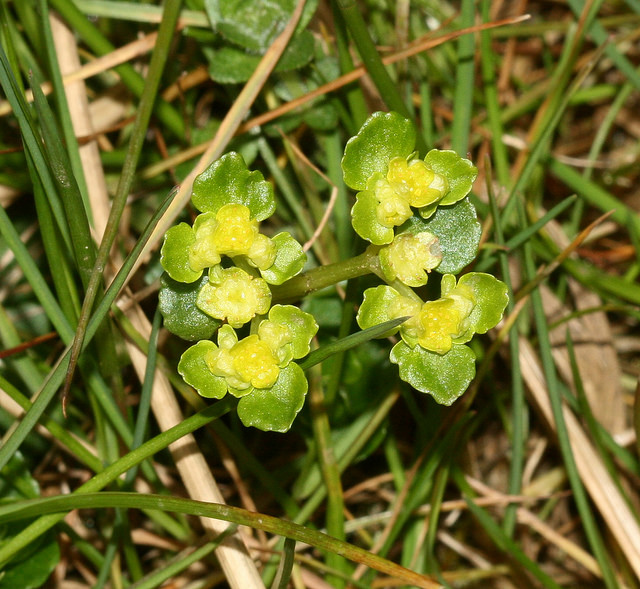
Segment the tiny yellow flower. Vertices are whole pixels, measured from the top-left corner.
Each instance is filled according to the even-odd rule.
[[[250,335],[238,343],[231,351],[233,358],[233,366],[236,373],[240,379],[248,383],[255,388],[268,388],[274,385],[278,378],[280,370],[277,360],[268,344],[260,339],[258,335]]]
[[[208,353],[205,360],[209,369],[213,375],[225,378],[230,392],[236,396],[242,396],[251,392],[252,388],[268,388],[274,385],[278,378],[280,370],[277,360],[268,344],[260,340],[259,336],[251,335],[238,342],[237,339],[230,349],[220,347]]]
[[[199,216],[196,223],[194,225],[195,241],[191,246],[189,250],[189,264],[193,270],[197,272],[220,263],[221,258],[215,244],[214,237],[217,223],[215,217],[209,212]]]
[[[261,340],[267,344],[276,358],[281,366],[289,362],[293,359],[293,355],[290,344],[293,340],[293,336],[290,330],[285,325],[268,320],[265,320],[260,323],[258,330],[258,334]]]
[[[233,327],[237,328],[248,322],[256,315],[266,314],[271,304],[271,292],[266,282],[261,278],[251,276],[242,269],[235,267],[223,269],[216,265],[209,273],[209,282],[203,285],[198,294],[196,304],[202,311],[217,319],[225,320]]]
[[[426,231],[415,234],[405,233],[397,235],[391,244],[382,248],[380,252],[380,262],[386,278],[392,281],[396,279],[411,287],[418,287],[427,283],[428,277],[428,272],[439,265],[442,259],[442,255],[437,237]]]
[[[474,300],[454,293],[434,301],[425,302],[417,317],[417,321],[421,332],[418,338],[419,345],[428,350],[441,354],[447,353],[452,348],[452,339],[460,337],[467,331],[467,319],[473,308]]]
[[[247,255],[256,238],[259,233],[257,220],[250,218],[250,210],[246,206],[239,204],[228,204],[221,207],[216,214],[216,225],[213,237],[213,242],[218,252],[230,256]]]
[[[379,223],[386,227],[392,227],[402,225],[405,221],[411,217],[413,213],[407,199],[397,193],[386,179],[381,178],[376,181],[373,190],[378,203],[376,210],[376,217]]]
[[[397,157],[390,160],[387,180],[395,192],[403,197],[412,207],[421,208],[439,201],[448,191],[448,184],[446,179],[429,168],[424,161],[415,159],[408,163],[404,158]]]

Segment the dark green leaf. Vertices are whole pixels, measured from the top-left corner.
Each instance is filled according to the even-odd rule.
[[[417,344],[413,349],[402,341],[395,345],[391,352],[390,357],[391,362],[399,365],[400,378],[411,385],[417,390],[432,395],[437,402],[443,405],[450,405],[464,393],[475,375],[475,356],[472,350],[464,345],[454,345],[450,351],[442,355],[424,349]]]
[[[160,280],[161,285],[159,293],[159,309],[164,319],[164,326],[171,332],[188,341],[195,341],[203,339],[209,339],[220,325],[220,321],[211,317],[200,310],[196,305],[197,294],[202,285],[208,281],[208,276],[204,275],[197,282],[185,283],[175,281],[165,273]]]

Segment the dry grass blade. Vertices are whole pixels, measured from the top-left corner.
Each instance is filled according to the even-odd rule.
[[[584,484],[606,525],[618,544],[636,575],[640,576],[640,527],[634,514],[612,480],[599,455],[573,413],[565,407],[564,415],[573,451],[580,476]],[[554,428],[554,421],[541,366],[529,341],[521,337],[520,341],[522,373],[535,404],[542,414],[549,427]]]

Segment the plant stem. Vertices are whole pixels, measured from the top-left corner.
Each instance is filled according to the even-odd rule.
[[[372,273],[378,274],[380,272],[378,258],[379,247],[369,246],[364,253],[352,258],[328,265],[314,268],[287,281],[281,285],[271,287],[274,303],[291,302],[300,299],[313,292],[336,284],[342,281],[366,275]]]

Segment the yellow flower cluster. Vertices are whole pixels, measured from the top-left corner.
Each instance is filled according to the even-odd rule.
[[[427,283],[429,272],[440,264],[442,257],[438,237],[425,231],[416,234],[408,233],[403,233],[396,235],[392,243],[382,248],[379,253],[381,265],[386,279],[392,281],[397,279],[410,287],[418,287]]]
[[[233,327],[240,327],[249,321],[256,315],[266,314],[270,307],[272,295],[267,283],[261,278],[252,276],[240,268],[234,267],[223,269],[218,265],[210,269],[208,282],[203,285],[198,293],[196,304],[202,311],[215,318],[226,321]]]
[[[386,178],[377,178],[372,188],[379,203],[376,212],[377,221],[386,228],[400,225],[412,216],[411,207],[420,208],[428,206],[437,202],[446,194],[449,188],[446,178],[430,169],[424,161],[416,159],[407,162],[405,158],[395,157],[390,160]]]
[[[224,378],[231,393],[239,397],[250,392],[251,388],[263,389],[271,387],[276,383],[281,370],[294,358],[289,345],[294,337],[285,325],[268,320],[263,320],[260,325],[257,334],[252,334],[238,341],[235,331],[229,326],[222,326],[218,333],[218,347],[209,351],[205,358],[207,366],[213,375]]]
[[[276,247],[270,239],[259,232],[259,224],[257,220],[251,218],[250,211],[246,206],[239,204],[228,204],[223,206],[215,213],[204,213],[198,216],[194,224],[195,241],[191,246],[189,252],[189,265],[195,271],[214,266],[220,262],[222,254],[231,257],[244,256],[252,266],[264,270],[273,265],[276,257]]]

